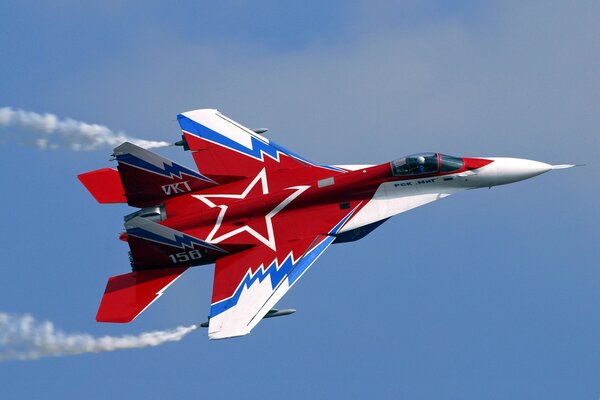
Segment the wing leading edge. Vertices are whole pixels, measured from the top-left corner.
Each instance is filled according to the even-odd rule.
[[[200,109],[182,113],[177,116],[187,146],[191,152],[198,168],[202,174],[221,184],[254,176],[265,167],[269,173],[281,170],[300,168],[309,168],[319,170],[345,172],[335,167],[318,165],[280,146],[257,133],[230,119],[214,109]]]

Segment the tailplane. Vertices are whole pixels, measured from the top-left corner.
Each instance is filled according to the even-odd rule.
[[[125,196],[125,191],[121,182],[117,169],[103,168],[78,175],[78,178],[81,182],[97,201],[102,204],[113,203],[125,203],[127,200]]]
[[[151,270],[137,271],[109,278],[96,318],[97,322],[103,322],[126,323],[132,321],[162,295],[163,292],[182,274],[186,271],[187,267],[175,267],[169,268]]]

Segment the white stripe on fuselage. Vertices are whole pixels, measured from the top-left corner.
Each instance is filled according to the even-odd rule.
[[[345,232],[374,223],[412,209],[448,196],[452,194],[466,189],[456,178],[451,181],[444,181],[448,176],[425,178],[403,181],[398,181],[386,182],[380,185],[370,201],[351,218],[345,226],[341,229],[339,233]]]

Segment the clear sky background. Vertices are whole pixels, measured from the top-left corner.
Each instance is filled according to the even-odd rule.
[[[175,142],[180,134],[175,114],[197,108],[215,108],[249,127],[270,127],[269,138],[308,158],[323,163],[381,163],[413,152],[436,151],[462,156],[515,156],[553,163],[586,163],[586,167],[549,173],[515,185],[462,193],[393,218],[360,242],[332,246],[279,304],[298,309],[295,315],[262,322],[247,338],[210,342],[200,329],[179,342],[152,348],[0,364],[0,398],[114,399],[125,398],[308,398],[515,399],[600,398],[599,152],[600,148],[600,4],[596,1],[415,2],[339,1],[106,2],[85,6],[78,2],[3,1],[0,5],[0,104],[102,124],[136,137]],[[32,149],[27,129],[0,128],[0,166],[4,174],[0,199],[2,269],[0,311],[31,314],[66,331],[105,335],[133,334],[205,321],[209,309],[213,267],[192,268],[158,301],[130,325],[98,324],[93,320],[108,276],[129,272],[127,246],[117,239],[127,205],[98,206],[76,179],[76,174],[109,165],[111,149],[89,152]],[[178,149],[168,149],[160,153],[192,167],[192,157]]]

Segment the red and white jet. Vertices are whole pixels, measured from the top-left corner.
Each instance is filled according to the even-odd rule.
[[[464,190],[506,184],[530,178],[553,169],[569,168],[573,165],[553,165],[524,159],[491,157],[479,158],[460,158],[437,153],[416,154],[378,165],[329,166],[316,164],[275,144],[261,135],[265,130],[251,130],[212,109],[200,109],[179,114],[178,120],[183,132],[183,140],[176,143],[191,151],[198,170],[188,168],[130,143],[124,143],[113,150],[118,169],[105,168],[79,175],[79,179],[100,203],[126,203],[140,210],[125,216],[125,231],[119,237],[129,244],[132,272],[110,278],[97,314],[97,322],[130,322],[161,296],[165,289],[190,267],[215,263],[213,289],[207,334],[212,340],[247,335],[263,318],[288,314],[294,310],[277,310],[273,307],[331,244],[359,240],[393,216]]]

